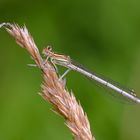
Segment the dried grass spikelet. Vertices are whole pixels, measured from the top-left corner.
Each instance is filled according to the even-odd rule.
[[[43,82],[41,86],[41,88],[42,92],[40,94],[44,99],[50,102],[53,106],[56,112],[58,113],[65,118],[67,127],[70,129],[73,135],[75,140],[95,140],[95,139],[92,135],[90,129],[90,125],[87,116],[84,112],[80,104],[78,104],[72,92],[70,93],[66,90],[65,86],[65,82],[63,80],[59,80],[59,77],[58,77],[54,68],[49,62],[46,62],[45,64],[32,37],[25,26],[22,28],[15,24],[6,23],[0,26],[1,27],[2,26],[7,30],[9,34],[13,36],[18,44],[22,47],[26,49],[30,54],[37,65],[42,71],[43,75]]]

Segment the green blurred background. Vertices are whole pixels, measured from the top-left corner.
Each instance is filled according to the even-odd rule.
[[[140,66],[140,0],[118,0],[114,1],[110,0],[85,0],[56,0],[32,1],[4,0],[0,0],[0,22],[14,22],[21,25],[26,24],[40,50],[40,51],[49,44],[52,45],[55,51],[69,55],[76,60],[90,69],[107,76],[123,85],[134,88],[140,97],[140,78],[139,74]],[[0,31],[0,140],[67,140],[71,140],[72,137],[68,129],[64,124],[64,120],[55,114],[50,110],[51,106],[48,102],[46,102],[37,94],[40,90],[40,85],[42,80],[39,69],[27,67],[27,63],[33,63],[26,51],[20,48],[10,36],[2,28]],[[76,72],[70,72],[67,76],[67,86],[70,91],[72,89],[76,97],[81,103],[89,118],[91,125],[91,129],[97,140],[140,140],[140,105],[131,105],[119,102],[115,99],[103,95],[109,92],[100,88]],[[61,72],[65,69],[60,69]]]

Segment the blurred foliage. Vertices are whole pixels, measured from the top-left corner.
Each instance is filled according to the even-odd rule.
[[[140,64],[140,0],[120,0],[116,1],[106,0],[107,1],[101,0],[97,1],[93,0],[58,0],[31,1],[5,0],[0,0],[0,22],[14,22],[21,25],[25,24],[33,36],[40,50],[40,51],[49,44],[52,45],[55,51],[69,55],[74,59],[81,63],[90,69],[102,74],[129,87],[133,87],[140,97],[140,85],[139,87],[140,78],[139,74]],[[34,68],[30,68],[25,64],[33,63],[26,51],[20,48],[10,36],[5,31],[1,29],[0,34],[0,67],[0,140],[44,140],[48,139],[55,140],[68,140],[72,139],[71,135],[65,125],[63,125],[63,119],[57,116],[50,111],[51,106],[46,102],[37,94],[40,90],[40,85],[42,80],[39,69]],[[91,129],[97,140],[121,140],[125,139],[130,140],[140,140],[140,135],[139,131],[140,129],[140,105],[133,105],[123,104],[107,96],[101,96],[109,92],[101,89],[79,74],[75,72],[70,72],[67,76],[67,85],[68,89],[72,89],[78,99],[81,103],[89,118],[91,125]],[[64,70],[60,68],[61,73]]]

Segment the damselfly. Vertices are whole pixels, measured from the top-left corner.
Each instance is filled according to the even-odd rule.
[[[55,66],[55,64],[63,66],[69,69],[61,76],[61,78],[65,76],[70,70],[73,70],[78,72],[84,75],[100,84],[114,91],[115,91],[115,93],[120,95],[124,97],[127,100],[129,100],[136,103],[140,103],[140,100],[136,95],[134,91],[135,90],[130,90],[123,88],[122,87],[107,80],[106,80],[100,76],[97,75],[97,74],[90,72],[86,69],[85,69],[82,67],[74,63],[70,57],[68,56],[63,55],[59,54],[53,52],[51,47],[50,46],[44,49],[43,50],[43,55],[44,53],[47,57],[46,61],[47,61],[49,57],[51,61]]]

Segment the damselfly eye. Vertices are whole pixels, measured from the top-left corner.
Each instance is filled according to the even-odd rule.
[[[47,47],[43,49],[42,53],[46,56],[47,54],[47,56],[51,56],[53,54],[52,49],[52,47],[51,46],[47,46]]]
[[[50,51],[52,51],[52,47],[51,46],[47,46],[47,50]]]

